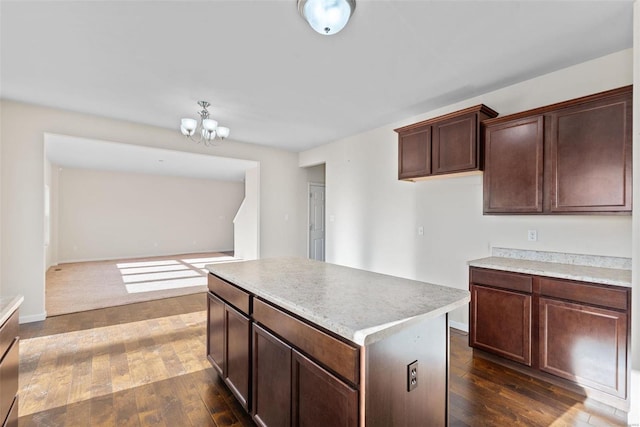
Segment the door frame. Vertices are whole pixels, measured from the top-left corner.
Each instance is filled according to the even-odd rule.
[[[326,261],[326,248],[327,236],[326,227],[327,223],[326,216],[326,184],[323,182],[308,182],[307,189],[307,196],[311,195],[311,186],[319,186],[324,188],[325,194],[325,200],[324,207],[325,219],[324,242],[325,240],[324,251],[324,258]],[[307,212],[306,219],[307,217],[306,228],[306,240],[307,258],[310,258],[310,231],[311,222],[310,224],[311,202],[311,198],[307,197]]]

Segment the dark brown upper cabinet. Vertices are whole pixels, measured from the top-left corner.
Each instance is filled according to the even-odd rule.
[[[410,179],[431,175],[431,126],[425,126],[427,127],[415,129],[399,134],[399,179],[403,179],[412,180]]]
[[[484,187],[484,214],[574,214],[631,213],[632,204],[632,86],[628,86],[524,112],[498,118],[489,119],[484,122],[485,158]]]
[[[486,128],[485,141],[484,202],[484,213],[541,213],[543,209],[543,155],[544,133],[544,118],[541,114],[517,120],[501,122]]]
[[[483,164],[480,124],[485,119],[496,117],[498,113],[483,104],[400,128],[394,130],[398,133],[398,152],[399,156],[398,173],[398,179],[413,181],[431,176],[463,172],[482,170]]]

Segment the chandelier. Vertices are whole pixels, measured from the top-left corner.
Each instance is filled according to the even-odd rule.
[[[299,12],[302,16],[315,31],[324,35],[331,35],[339,32],[345,27],[354,11],[356,6],[355,0],[298,0],[297,4]]]
[[[204,143],[205,146],[209,146],[216,145],[216,136],[221,140],[223,140],[229,136],[230,130],[228,127],[218,126],[218,121],[209,118],[209,113],[207,109],[211,104],[206,101],[198,101],[198,105],[203,109],[198,112],[200,119],[186,118],[181,119],[181,124],[180,128],[181,132],[184,136],[197,143]],[[194,137],[197,132],[198,136],[194,138]]]

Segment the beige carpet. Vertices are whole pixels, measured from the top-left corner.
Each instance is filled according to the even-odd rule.
[[[48,316],[52,316],[159,299],[207,291],[207,283],[205,265],[213,263],[238,261],[231,256],[223,253],[199,253],[169,256],[60,264],[49,269],[46,275],[46,308]]]

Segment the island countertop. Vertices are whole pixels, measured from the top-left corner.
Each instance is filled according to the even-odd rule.
[[[20,295],[8,297],[0,297],[0,326],[13,314],[16,309],[20,306],[24,299],[24,297]]]
[[[258,297],[293,313],[361,346],[371,344],[417,322],[444,314],[467,304],[470,300],[470,291],[442,286],[316,261],[299,258],[269,258],[258,260],[206,265],[208,271]]]

